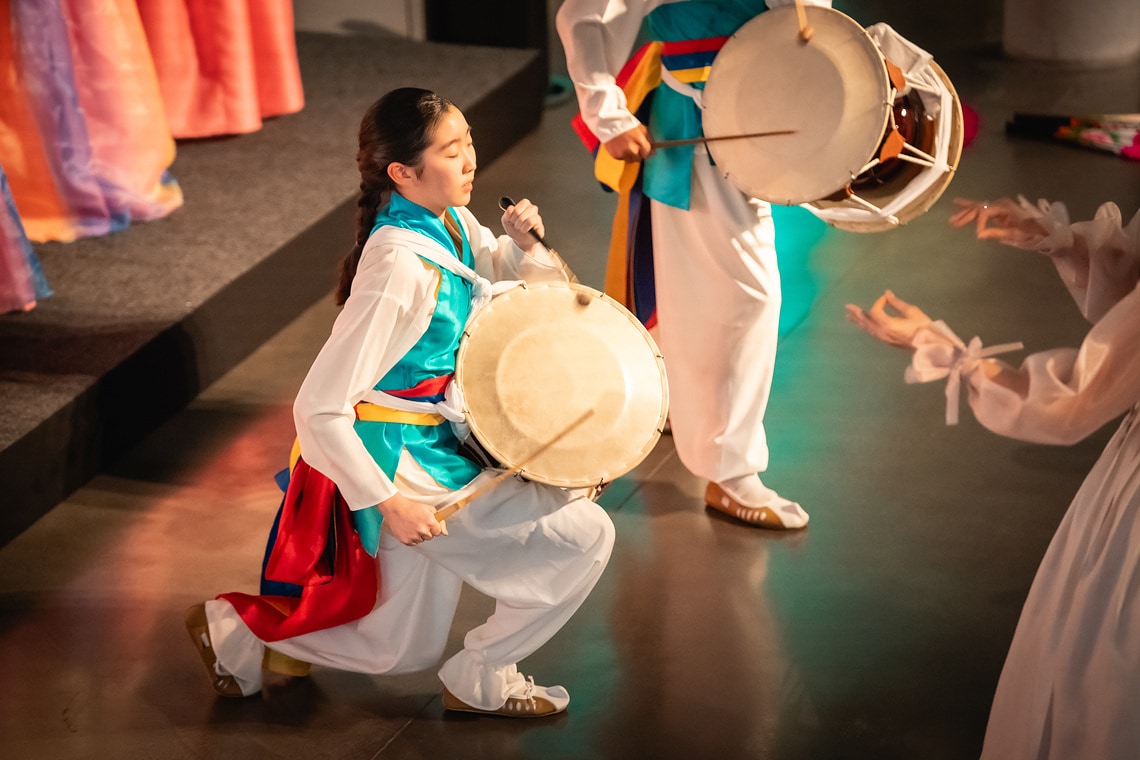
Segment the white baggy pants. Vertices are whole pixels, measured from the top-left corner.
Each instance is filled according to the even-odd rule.
[[[372,613],[351,623],[272,643],[272,649],[309,663],[370,674],[393,674],[427,669],[437,663],[443,653],[463,582],[497,601],[490,619],[465,635],[464,649],[448,660],[438,674],[446,687],[459,699],[479,709],[493,710],[501,707],[522,678],[514,666],[554,635],[588,596],[608,561],[615,539],[612,521],[599,506],[578,494],[532,482],[509,479],[447,520],[448,533],[413,547],[404,546],[385,530],[379,546],[380,598]],[[228,602],[216,599],[206,604],[210,634],[221,671],[234,675],[245,694],[261,689],[261,667],[265,644],[255,637]]]
[[[659,341],[670,385],[670,418],[674,442],[681,461],[693,474],[717,483],[765,471],[768,465],[768,449],[763,422],[771,387],[778,335],[781,295],[774,227],[769,203],[744,196],[709,163],[707,151],[698,146],[694,159],[690,210],[683,210],[652,201],[651,211]]]

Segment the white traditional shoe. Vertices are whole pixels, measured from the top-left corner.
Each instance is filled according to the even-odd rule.
[[[527,677],[522,683],[522,687],[517,694],[511,694],[503,705],[499,709],[487,710],[473,707],[460,700],[445,688],[442,694],[443,705],[447,710],[520,718],[546,717],[564,711],[569,703],[569,694],[563,686],[544,687],[535,685],[533,677]]]
[[[780,496],[774,491],[760,484],[763,494],[758,498],[746,498],[729,490],[729,485],[710,482],[706,488],[705,501],[708,506],[743,522],[763,528],[779,530],[795,530],[804,528],[808,524],[809,517],[799,504]]]
[[[207,670],[214,690],[221,696],[233,698],[239,698],[245,696],[233,675],[219,674],[217,670],[217,660],[210,637],[204,602],[193,606],[187,610],[185,617],[185,624],[187,631]]]

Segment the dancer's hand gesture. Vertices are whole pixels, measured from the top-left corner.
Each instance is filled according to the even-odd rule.
[[[888,290],[874,302],[867,311],[851,303],[846,306],[847,319],[874,337],[888,344],[913,350],[913,340],[917,331],[931,324],[931,319],[919,308],[897,297],[893,292]],[[888,307],[893,310],[895,314],[888,313]]]

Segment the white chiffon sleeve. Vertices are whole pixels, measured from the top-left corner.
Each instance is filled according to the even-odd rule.
[[[1065,205],[1040,199],[1035,206],[1020,196],[1013,212],[1021,222],[1030,220],[1043,230],[1045,234],[1020,236],[1003,242],[1014,247],[1041,252],[1049,256],[1081,312],[1089,321],[1095,323],[1132,290],[1140,273],[1140,211],[1124,226],[1121,211],[1115,203],[1106,203],[1100,206],[1092,220],[1072,223]]]
[[[922,382],[947,377],[948,423],[958,395],[956,380],[958,376],[967,389],[970,407],[980,423],[995,433],[1022,440],[1054,444],[1071,444],[1080,441],[1140,401],[1140,288],[1134,280],[1132,289],[1095,324],[1078,349],[1062,348],[1031,354],[1016,370],[1003,363],[1003,378],[991,379],[983,363],[997,361],[987,357],[1017,345],[983,349],[977,337],[966,345],[939,321],[918,332],[915,341],[916,350],[906,376],[908,382]]]
[[[294,403],[294,419],[302,456],[308,464],[335,482],[351,509],[371,507],[396,494],[396,487],[375,462],[355,431],[355,406],[425,333],[435,306],[434,291],[438,275],[413,253],[387,245],[365,248],[348,298],[336,320],[332,330],[304,380]]]

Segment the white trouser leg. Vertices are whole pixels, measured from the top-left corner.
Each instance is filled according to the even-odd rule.
[[[447,520],[448,534],[411,548],[401,545],[389,533],[382,533],[380,546],[381,600],[371,613],[358,621],[270,644],[276,650],[306,662],[360,672],[380,674],[423,670],[437,662],[443,651],[463,581],[497,600],[495,613],[467,635],[464,651],[446,663],[440,675],[453,694],[474,707],[494,710],[503,704],[518,677],[513,664],[535,651],[561,627],[589,593],[607,563],[615,539],[611,520],[600,507],[589,501],[541,484],[509,480]],[[227,602],[215,601],[207,605],[211,636],[221,669],[234,675],[246,694],[260,689],[260,665],[264,645],[251,634]]]
[[[442,655],[462,585],[460,579],[416,551],[402,545],[386,532],[382,536],[378,555],[381,578],[379,603],[369,615],[344,625],[270,643],[273,649],[306,662],[352,671],[377,674],[415,671],[431,667]],[[255,693],[261,689],[261,665],[265,644],[255,637],[230,604],[223,599],[206,603],[211,638],[221,671],[233,674],[245,694]]]
[[[744,196],[708,164],[707,154],[698,150],[694,162],[692,201],[689,211],[651,202],[659,338],[670,385],[670,413],[674,442],[682,463],[696,476],[719,482],[767,470],[768,452],[763,420],[769,396],[777,344],[781,298],[774,229],[769,204]]]
[[[466,634],[463,650],[446,662],[439,675],[450,691],[466,703],[481,709],[498,709],[521,680],[513,665],[536,650],[564,625],[590,593],[606,566],[615,539],[612,521],[596,503],[541,484],[510,481],[510,492],[500,504],[489,505],[476,516],[480,538],[468,545],[480,551],[486,540],[506,531],[510,539],[526,546],[529,559],[504,556],[482,564],[481,572],[469,572],[464,580],[476,589],[496,599],[495,611],[487,621]],[[476,564],[473,558],[462,556],[446,559],[455,569]],[[525,507],[533,518],[519,517]],[[532,561],[538,556],[544,558],[538,565]]]

